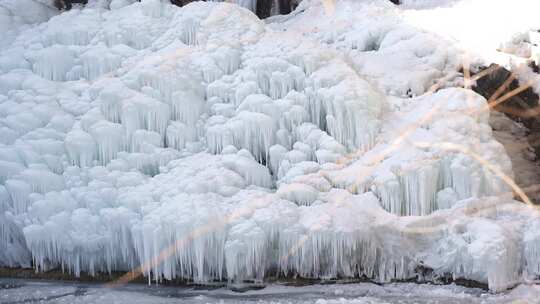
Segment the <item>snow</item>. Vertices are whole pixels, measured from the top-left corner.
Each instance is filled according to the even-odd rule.
[[[540,28],[540,24],[534,13],[540,6],[539,2],[532,0],[517,0],[510,3],[502,0],[493,1],[483,0],[439,1],[405,0],[403,15],[404,19],[411,24],[421,28],[436,32],[440,35],[455,42],[456,46],[464,51],[465,59],[474,64],[485,64],[496,63],[509,69],[524,64],[529,57],[537,61],[538,50],[530,47],[524,42],[534,38],[536,30]]]
[[[501,291],[539,275],[538,231],[529,227],[537,221],[538,211],[513,200],[507,178],[513,178],[512,164],[502,145],[494,139],[484,98],[467,89],[445,88],[433,93],[429,88],[443,76],[455,77],[460,55],[450,42],[408,24],[392,4],[374,1],[336,1],[329,19],[323,3],[305,0],[292,15],[276,17],[267,25],[248,10],[231,3],[195,2],[181,8],[156,0],[113,2],[110,10],[92,5],[60,14],[47,21],[34,17],[35,24],[8,23],[17,29],[12,42],[0,48],[0,184],[0,264],[12,267],[34,265],[39,272],[55,268],[74,274],[123,271],[139,267],[148,280],[157,282],[178,278],[197,282],[259,280],[275,274],[327,279],[366,276],[378,282],[416,278],[419,264],[434,270],[431,279],[446,275],[487,283],[492,291]]]

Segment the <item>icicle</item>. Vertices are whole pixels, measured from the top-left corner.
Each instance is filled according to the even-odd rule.
[[[185,146],[187,141],[196,139],[188,135],[191,133],[186,125],[180,122],[173,121],[168,125],[166,132],[166,146],[171,147],[177,150],[182,150]]]
[[[386,210],[394,214],[401,215],[406,215],[405,207],[403,201],[402,188],[397,177],[393,176],[380,184],[376,183],[373,190],[378,196],[380,198],[382,207]]]
[[[166,134],[166,129],[169,121],[170,113],[169,106],[154,99],[140,95],[136,98],[130,99],[130,102],[125,102],[122,106],[122,124],[130,141],[132,141],[132,137],[134,132],[139,129],[145,129],[149,131],[154,131],[158,133],[164,142]]]
[[[65,81],[67,78],[67,74],[75,64],[75,60],[71,51],[67,47],[56,45],[42,50],[38,53],[36,61],[33,66],[33,68],[36,73],[44,78],[54,81]]]
[[[249,82],[244,82],[238,85],[238,86],[235,91],[235,99],[234,105],[236,106],[240,105],[249,95],[259,94],[259,88],[256,82],[252,81],[247,81]]]
[[[248,149],[255,157],[258,161],[267,160],[268,150],[274,141],[274,121],[268,116],[261,113],[257,113],[242,111],[235,117],[226,124],[230,128],[235,146]]]
[[[116,158],[117,152],[124,150],[125,141],[124,138],[124,133],[122,125],[117,124],[106,121],[99,121],[90,127],[90,133],[97,144],[97,159],[101,164],[105,164],[109,163],[112,159]]]
[[[302,106],[296,105],[292,105],[287,111],[283,113],[280,119],[280,126],[285,129],[289,132],[292,132],[299,126],[303,123],[308,121],[309,114],[307,112]]]
[[[194,19],[195,18],[186,18],[184,19],[183,20],[183,25],[182,23],[183,30],[181,38],[182,42],[183,42],[188,45],[196,45],[197,43],[197,33],[199,29],[200,25],[199,21]]]
[[[438,183],[437,179],[439,175],[438,163],[435,162],[407,172],[407,173],[400,175],[400,184],[402,188],[403,198],[403,207],[404,215],[426,215],[436,210],[436,196]]]
[[[220,46],[212,53],[212,57],[219,68],[226,74],[232,74],[239,69],[241,62],[241,56],[240,58],[241,53],[239,51],[228,46]]]
[[[291,91],[294,87],[294,80],[286,73],[277,71],[272,73],[270,79],[269,96],[274,99],[284,98],[290,90]]]
[[[206,139],[212,153],[219,153],[224,146],[233,145],[239,148],[244,148],[251,152],[258,161],[267,161],[268,150],[274,141],[274,121],[267,115],[260,113],[241,111],[238,115],[221,125],[213,125],[207,129]]]
[[[538,228],[540,227],[540,221],[535,220],[532,224],[526,226],[524,236],[523,243],[524,241],[523,257],[525,261],[524,270],[526,276],[531,279],[537,279],[540,275],[540,236]]]
[[[96,144],[91,135],[81,130],[74,129],[66,135],[65,142],[65,147],[72,165],[76,165],[80,167],[87,167],[91,166],[93,161],[96,157],[97,148]]]
[[[269,152],[269,167],[272,173],[277,176],[277,174],[279,171],[280,166],[281,162],[284,158],[285,154],[287,153],[287,149],[284,147],[280,145],[274,145],[270,147]]]
[[[226,121],[225,117],[217,116],[212,120],[210,120],[206,130],[206,142],[209,148],[209,152],[216,154],[221,152],[223,148],[230,145],[234,145],[231,131],[225,125]]]
[[[14,222],[13,217],[8,214],[5,214],[0,206],[0,265],[9,267],[10,268],[16,268],[21,267],[26,268],[30,268],[31,255],[25,244],[24,236],[18,225]],[[7,193],[3,193],[2,186],[0,186],[0,201],[4,200]]]
[[[121,62],[120,56],[111,53],[109,49],[102,45],[91,49],[81,55],[82,65],[82,73],[84,78],[88,80],[93,80],[99,77],[116,69],[120,66]]]
[[[213,97],[217,97],[225,103],[231,103],[233,100],[233,91],[232,91],[230,83],[229,83],[225,81],[226,77],[221,79],[213,82],[208,85],[206,89],[206,95],[208,100]]]
[[[23,181],[11,179],[6,181],[5,187],[9,194],[11,198],[12,208],[15,214],[20,214],[25,212],[30,204],[28,197],[32,190],[31,186],[27,183]]]
[[[301,205],[309,206],[317,199],[319,192],[318,190],[309,185],[304,184],[300,183],[293,183],[291,184],[282,185],[278,190],[276,194],[280,197],[296,203],[296,204]]]
[[[195,124],[200,117],[204,113],[205,105],[205,101],[199,96],[193,92],[177,91],[179,92],[174,93],[172,98],[171,105],[171,119],[177,121],[183,122],[193,128]]]
[[[446,209],[450,208],[458,201],[456,192],[451,188],[449,187],[443,189],[437,193],[437,203],[438,209]]]
[[[135,152],[152,153],[156,147],[161,147],[163,142],[161,135],[156,132],[149,131],[143,130],[136,130],[132,136],[130,150],[131,152]]]
[[[268,168],[257,163],[249,151],[245,150],[241,150],[236,154],[241,157],[236,157],[232,158],[225,155],[225,166],[240,174],[245,180],[247,184],[251,184],[256,185],[262,187],[271,188],[273,185],[272,179],[269,173]]]
[[[0,184],[2,184],[8,179],[24,170],[24,166],[18,163],[0,160]]]
[[[30,185],[32,192],[45,193],[52,191],[59,191],[65,188],[63,177],[60,175],[55,174],[49,171],[47,167],[41,166],[30,166],[30,168],[26,169],[19,174],[18,178],[24,181]]]

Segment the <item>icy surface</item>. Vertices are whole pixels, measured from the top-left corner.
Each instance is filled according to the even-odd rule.
[[[35,18],[23,26],[7,18],[7,25],[16,29],[13,40],[0,48],[0,264],[7,266],[35,266],[39,272],[55,268],[74,274],[130,270],[143,264],[142,273],[153,281],[180,278],[198,282],[256,280],[281,274],[309,278],[368,277],[380,283],[424,276],[427,281],[443,276],[480,281],[497,292],[540,275],[539,221],[537,211],[513,200],[508,182],[513,176],[510,159],[491,133],[485,99],[469,90],[456,88],[429,91],[439,78],[455,74],[460,54],[446,40],[405,23],[393,4],[374,1],[339,1],[330,8],[317,1],[304,1],[292,15],[275,18],[267,25],[248,10],[230,3],[196,2],[180,8],[155,0],[131,3],[113,2],[109,11],[96,5],[63,13],[48,20]]]
[[[314,303],[319,304],[342,303],[377,304],[389,303],[412,304],[446,304],[469,303],[473,304],[524,303],[536,303],[540,293],[538,286],[530,285],[521,285],[510,292],[494,295],[479,289],[461,287],[452,285],[448,286],[424,285],[406,283],[378,285],[366,283],[351,284],[321,285],[298,287],[290,287],[276,284],[268,286],[260,290],[251,290],[244,292],[235,292],[222,287],[203,290],[199,288],[185,287],[144,286],[135,284],[112,289],[93,284],[70,284],[55,282],[45,282],[14,280],[0,280],[0,302],[7,303],[31,302],[74,303],[86,304],[93,303],[116,303],[120,304],[149,303],[211,303]]]

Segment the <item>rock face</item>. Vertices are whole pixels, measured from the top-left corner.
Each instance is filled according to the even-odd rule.
[[[72,8],[72,4],[74,3],[78,3],[87,4],[88,2],[88,0],[55,0],[54,3],[54,4],[59,10],[64,9],[69,10]]]
[[[524,189],[533,202],[540,205],[540,190],[538,184],[540,180],[538,173],[540,169],[540,127],[539,98],[532,88],[519,83],[514,74],[501,66],[494,64],[489,67],[480,70],[490,69],[494,71],[478,79],[473,90],[485,97],[493,105],[490,122],[497,140],[503,144],[512,161],[517,184]],[[538,67],[534,64],[530,67],[534,73],[538,73]]]
[[[498,65],[492,65],[488,67],[496,70],[485,77],[480,78],[474,88],[475,91],[483,96],[494,104],[494,109],[505,114],[513,120],[522,124],[529,129],[528,139],[529,143],[535,150],[538,161],[540,154],[540,129],[539,96],[529,87],[518,93],[519,88],[524,88],[510,71]],[[511,96],[515,92],[518,94]],[[496,101],[498,97],[500,101]]]

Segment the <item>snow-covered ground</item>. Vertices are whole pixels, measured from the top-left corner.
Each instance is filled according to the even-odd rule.
[[[57,267],[74,274],[139,269],[151,280],[185,278],[200,282],[215,280],[260,280],[274,274],[319,278],[366,276],[380,282],[414,278],[433,280],[445,276],[488,283],[490,290],[500,291],[540,276],[540,222],[537,209],[512,199],[512,191],[521,194],[514,181],[511,160],[491,131],[485,99],[470,90],[454,87],[464,82],[457,72],[465,53],[451,39],[422,29],[408,21],[401,9],[386,1],[303,1],[292,15],[273,17],[266,24],[246,9],[230,3],[198,2],[179,8],[158,0],[113,1],[110,11],[94,4],[49,18],[50,9],[37,2],[26,0],[39,18],[23,19],[26,6],[13,5],[17,0],[0,0],[0,22],[9,40],[0,47],[0,265],[34,266],[41,271]]]
[[[87,284],[9,280],[0,280],[0,302],[5,304],[26,303],[67,303],[71,304],[110,303],[122,304],[153,303],[257,303],[261,304],[270,303],[301,303],[332,304],[336,303],[365,304],[384,304],[389,303],[412,304],[455,304],[460,303],[483,304],[521,303],[526,304],[539,303],[535,301],[540,297],[540,290],[538,286],[528,285],[521,285],[510,292],[498,294],[491,294],[479,289],[459,287],[451,285],[445,286],[407,284],[394,284],[378,285],[366,283],[338,285],[317,285],[302,287],[290,287],[279,285],[270,285],[263,289],[243,292],[234,292],[225,288],[217,288],[205,289],[190,287],[174,287],[129,285],[118,288],[109,288],[94,284]]]

